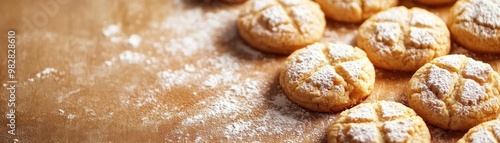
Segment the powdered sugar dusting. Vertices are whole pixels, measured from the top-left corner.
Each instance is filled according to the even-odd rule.
[[[438,94],[438,98],[441,98],[450,91],[452,84],[453,86],[453,81],[451,73],[448,71],[440,68],[434,65],[433,65],[429,71],[427,82],[432,90],[437,92]]]
[[[300,3],[301,2],[303,1],[301,0],[280,0],[283,4],[288,5],[296,5]]]
[[[390,142],[405,142],[411,135],[408,133],[413,129],[411,121],[407,120],[398,120],[385,122],[384,126],[384,130],[386,130],[389,141]]]
[[[45,68],[44,70],[39,73],[36,74],[37,79],[38,78],[42,78],[44,75],[48,75],[54,73],[58,72],[57,71],[56,69],[52,68]]]
[[[349,130],[347,131],[347,135],[352,138],[353,141],[358,142],[368,143],[372,143],[376,142],[380,135],[378,128],[374,125],[367,125],[353,124],[355,125],[351,125]]]
[[[138,47],[140,44],[142,40],[143,39],[139,36],[135,34],[134,34],[130,36],[128,40],[128,42],[131,46],[136,47]]]
[[[331,58],[334,60],[338,60],[346,58],[351,57],[354,55],[354,50],[349,45],[343,44],[328,44],[329,56]]]
[[[265,20],[271,29],[270,30],[274,32],[280,32],[289,31],[293,31],[293,26],[290,25],[292,24],[287,23],[289,20],[285,11],[282,6],[277,5],[275,5],[263,11],[262,14],[263,19]]]
[[[293,82],[297,82],[297,80],[301,78],[306,74],[314,70],[316,67],[325,62],[327,62],[323,60],[325,59],[321,50],[320,44],[316,44],[308,46],[304,49],[299,51],[296,56],[291,57],[293,58],[289,64],[290,64],[290,68],[287,70],[287,74],[292,81]]]
[[[119,25],[113,24],[115,25],[110,25],[103,29],[102,32],[104,36],[108,37],[116,34],[121,32],[121,27]]]
[[[359,79],[359,77],[362,72],[363,65],[358,61],[352,61],[348,62],[344,62],[339,65],[349,74],[349,78],[353,80]]]
[[[485,128],[480,128],[479,130],[471,134],[470,137],[472,143],[490,143],[495,142],[494,140],[490,138],[490,136],[488,132]]]
[[[491,127],[494,134],[497,139],[500,139],[500,125],[498,124],[494,125],[491,126]]]
[[[272,4],[271,1],[272,0],[254,0],[253,3],[253,11],[259,11],[268,6]]]
[[[311,29],[310,24],[308,23],[312,23],[313,20],[311,11],[305,6],[303,5],[299,5],[301,6],[295,6],[291,8],[293,20],[295,20],[299,27],[299,29],[298,30],[304,34],[306,37],[309,32],[308,28],[309,29]]]
[[[414,12],[412,14],[412,20],[411,18],[410,23],[412,26],[423,27],[430,27],[434,26],[436,22],[434,21],[437,19],[433,18],[430,18],[426,12],[421,10],[417,10],[413,9]]]
[[[388,45],[393,46],[399,39],[401,33],[402,35],[402,31],[398,23],[377,23],[376,28],[376,34],[377,32],[376,40],[382,42],[383,42]]]
[[[126,50],[128,51],[125,51],[121,53],[120,52],[119,59],[122,61],[128,63],[139,63],[143,62],[146,58],[146,56],[140,53],[133,52]]]
[[[381,12],[375,15],[376,17],[382,21],[387,22],[392,22],[399,21],[401,17],[407,17],[407,10],[404,8],[399,7],[397,8],[392,8],[385,10],[387,11]],[[404,9],[404,11],[401,11],[401,9]]]
[[[478,83],[474,81],[469,79],[465,79],[463,87],[463,91],[460,97],[461,101],[466,104],[478,105],[481,100],[481,99],[485,98],[486,92],[483,86],[479,85]]]
[[[430,48],[434,45],[438,45],[438,44],[435,39],[434,35],[437,35],[432,33],[434,32],[432,30],[420,28],[412,27],[410,29],[410,40],[416,47],[423,48]]]
[[[482,25],[490,27],[500,27],[500,19],[497,17],[500,17],[500,4],[498,1],[484,0],[474,0],[469,2],[471,3],[467,9],[463,12],[462,17],[463,18],[468,21],[474,21]],[[483,28],[482,30],[493,31],[494,29],[487,28]],[[485,32],[484,35],[490,35]]]
[[[380,109],[382,113],[382,118],[395,118],[400,117],[405,115],[405,113],[396,106],[393,104],[380,104]]]
[[[339,76],[335,73],[335,70],[330,66],[324,66],[316,72],[311,76],[311,83],[316,86],[314,87],[319,87],[320,90],[322,94],[323,95],[331,89],[332,89],[334,85],[333,80],[335,76]]]
[[[436,59],[437,61],[438,62],[444,64],[446,66],[453,68],[454,70],[458,70],[461,66],[461,62],[459,61],[461,61],[460,56],[456,55],[451,55],[442,57]]]
[[[355,120],[359,119],[372,120],[377,119],[377,115],[374,108],[370,105],[366,104],[361,104],[359,105],[353,109],[351,109],[351,113],[347,116],[350,118]]]
[[[468,62],[464,70],[465,70],[464,73],[465,75],[470,76],[474,78],[476,78],[482,81],[483,81],[487,80],[488,76],[488,72],[493,70],[491,68],[491,67],[486,65],[481,62],[477,61],[474,60],[469,58],[468,61]]]

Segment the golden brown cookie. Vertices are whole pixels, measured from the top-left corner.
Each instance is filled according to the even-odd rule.
[[[327,17],[334,20],[345,22],[361,22],[367,19],[374,14],[394,6],[398,5],[398,0],[315,0],[321,7]]]
[[[409,106],[415,110],[425,121],[429,123],[444,129],[459,130],[467,130],[476,125],[496,118],[500,112],[500,104],[499,85],[500,79],[499,74],[492,69],[490,65],[467,57],[463,55],[447,55],[433,60],[419,69],[413,76],[409,82],[410,86],[407,95]]]
[[[417,2],[428,5],[437,5],[448,4],[458,1],[456,0],[416,0]]]
[[[500,53],[500,0],[458,0],[455,4],[450,11],[450,15],[448,21],[448,26],[452,35],[452,38],[462,45],[466,48],[470,50],[478,52],[493,53]]]
[[[253,0],[246,3],[237,21],[238,29],[241,36],[248,44],[255,48],[268,52],[285,54],[289,54],[298,49],[314,43],[320,40],[325,29],[326,21],[323,13],[317,4],[309,0]]]
[[[327,142],[332,143],[402,143],[406,142],[411,143],[430,143],[430,139],[431,137],[428,129],[424,121],[411,109],[399,103],[391,101],[379,101],[372,103],[363,103],[348,110],[342,112],[336,119],[333,124],[328,127],[327,132]]]
[[[357,45],[366,52],[372,63],[377,67],[389,70],[410,71],[415,71],[420,67],[434,58],[448,54],[450,50],[450,35],[445,23],[437,16],[425,10],[418,8],[408,9],[402,6],[389,9],[374,15],[365,21],[359,28],[357,38]]]
[[[500,120],[496,119],[498,120],[494,120],[482,123],[470,129],[457,143],[496,143],[500,142]]]
[[[375,71],[373,66],[362,50],[345,44],[321,43],[316,43],[299,50],[289,56],[280,75],[280,83],[288,98],[292,101],[307,109],[320,112],[333,112],[342,110],[360,102],[369,95],[373,88],[375,80]]]

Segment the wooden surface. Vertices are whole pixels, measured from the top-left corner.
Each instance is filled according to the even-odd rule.
[[[0,7],[0,40],[0,80],[2,84],[0,110],[8,113],[7,72],[7,30],[16,31],[16,112],[16,136],[7,135],[7,118],[0,118],[2,142],[16,138],[23,142],[188,142],[240,141],[283,142],[289,141],[302,142],[324,142],[325,128],[335,119],[336,113],[326,114],[307,111],[288,101],[278,83],[278,73],[286,56],[265,54],[248,47],[237,34],[235,22],[240,5],[181,0],[112,0],[108,1],[92,0],[81,1],[73,0],[23,0],[17,1],[2,0]],[[391,72],[378,69],[375,89],[365,102],[388,100],[406,103],[405,90],[412,73]],[[328,21],[327,30],[322,41],[354,44],[358,25]],[[500,56],[472,53],[453,43],[451,53],[463,54],[491,64],[497,72]],[[455,142],[465,133],[442,130],[429,125],[433,142]],[[402,5],[423,7],[446,19],[449,6],[433,7],[424,7],[407,0],[401,0]],[[111,35],[104,35],[103,31],[109,30],[109,25],[119,25],[119,31]],[[128,39],[134,34],[142,38],[139,46],[133,46]],[[56,3],[47,11],[44,3]]]

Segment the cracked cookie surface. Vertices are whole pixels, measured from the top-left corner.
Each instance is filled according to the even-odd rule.
[[[343,112],[339,115],[334,123],[327,128],[327,141],[330,143],[380,143],[384,142],[391,143],[417,142],[422,143],[430,143],[430,133],[424,121],[411,109],[399,103],[391,101],[377,101],[379,102],[367,103],[363,103]]]
[[[492,69],[490,65],[467,57],[463,55],[449,55],[437,58],[420,68],[413,76],[409,82],[410,86],[407,95],[409,106],[415,110],[425,121],[429,123],[444,129],[457,130],[467,130],[480,123],[494,119],[499,115],[500,109],[500,104],[499,85],[500,79],[499,74]]]
[[[375,80],[375,71],[373,66],[362,50],[345,44],[321,43],[316,43],[299,50],[290,55],[285,63],[280,75],[280,84],[289,99],[303,107],[310,110],[322,112],[334,112],[342,110],[360,102],[369,95],[373,88]]]
[[[402,6],[389,9],[372,16],[361,25],[357,37],[357,45],[364,50],[373,64],[377,67],[389,70],[408,71],[415,71],[426,63],[437,57],[448,54],[450,50],[450,35],[445,23],[437,16],[423,9],[417,8],[408,9]]]
[[[497,120],[494,120],[482,123],[470,129],[457,143],[496,143],[500,142],[500,119],[495,119]]]
[[[334,20],[345,22],[350,22],[354,23],[361,22],[367,19],[374,14],[394,6],[398,5],[398,0],[315,0],[321,7],[327,17]]]
[[[455,4],[450,10],[450,15],[448,21],[448,26],[452,35],[452,38],[462,45],[466,48],[473,51],[477,52],[492,53],[500,53],[500,0],[458,0]]]
[[[319,7],[319,5],[309,0],[251,0],[246,3],[237,20],[238,31],[241,36],[248,44],[257,49],[268,52],[283,54],[289,54],[296,50],[318,41],[321,39],[326,26],[326,21],[324,17],[324,14]]]

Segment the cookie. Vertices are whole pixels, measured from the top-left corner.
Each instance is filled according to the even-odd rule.
[[[410,88],[407,93],[408,105],[412,108],[427,122],[444,129],[457,130],[467,130],[476,125],[496,118],[500,112],[500,104],[499,85],[500,79],[499,74],[492,69],[490,65],[467,57],[463,55],[449,55],[437,58],[428,63],[423,66],[414,74],[409,82]]]
[[[419,3],[420,3],[428,5],[439,5],[448,4],[458,1],[456,0],[415,0]]]
[[[366,52],[372,63],[377,67],[389,70],[408,71],[415,71],[426,63],[437,57],[448,54],[450,50],[450,34],[444,22],[437,16],[423,9],[417,8],[408,9],[402,6],[392,8],[374,15],[365,21],[359,28],[357,38],[357,45]]]
[[[334,20],[338,21],[356,23],[361,22],[367,19],[374,14],[387,9],[394,6],[398,5],[398,0],[358,0],[354,1],[350,0],[315,0],[321,7],[327,17]]]
[[[485,122],[478,125],[470,129],[457,143],[498,143],[500,140],[500,120],[494,120],[486,122]]]
[[[261,50],[267,52],[283,54],[289,54],[298,49],[317,42],[321,39],[326,26],[326,21],[323,13],[317,4],[309,0],[253,0],[246,3],[239,16],[237,23],[239,33],[246,42],[253,47]]]
[[[299,50],[290,55],[286,60],[285,65],[280,74],[280,84],[288,98],[293,102],[307,109],[320,112],[334,112],[343,110],[360,102],[369,95],[373,88],[375,80],[375,72],[374,67],[361,49],[344,44],[322,43],[316,43]]]
[[[327,128],[327,142],[332,143],[381,143],[385,142],[390,143],[401,143],[405,142],[426,143],[430,143],[430,133],[424,121],[411,109],[399,103],[391,101],[379,101],[372,103],[363,103],[348,110],[342,112],[336,119],[333,124]]]
[[[458,0],[455,4],[450,10],[450,15],[448,21],[448,25],[453,39],[463,46],[468,49],[476,52],[493,53],[500,53],[500,0]]]

